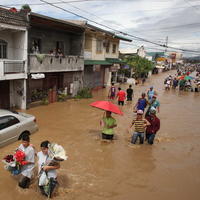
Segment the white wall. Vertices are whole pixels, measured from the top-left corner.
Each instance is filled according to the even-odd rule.
[[[24,42],[27,42],[26,37],[26,32],[17,32],[12,34],[13,42],[13,56],[14,60],[27,60],[27,43]]]
[[[0,38],[8,43],[7,50],[7,59],[14,60],[27,60],[27,32],[23,31],[15,32],[4,31],[0,31]]]
[[[97,53],[96,50],[97,41],[97,37],[96,38],[94,34],[93,36],[89,36],[93,38],[89,40],[86,35],[86,39],[85,42],[90,41],[90,43],[92,39],[92,45],[91,52],[87,49],[84,49],[87,51],[86,60],[87,59],[89,59],[89,57],[93,60],[105,60],[105,58],[118,58],[119,56],[119,41],[117,38],[116,40],[110,39],[110,41],[110,46],[109,53],[106,53],[106,47],[103,46],[103,44],[105,40],[105,38],[105,37],[98,38],[102,40],[102,51],[101,53]],[[116,44],[116,53],[113,54],[112,51],[112,45],[115,44]],[[89,54],[90,52],[91,54],[89,55]],[[106,39],[107,40],[109,40],[109,39]]]
[[[9,59],[13,59],[13,40],[11,31],[10,33],[6,31],[0,31],[0,39],[6,41],[8,43],[7,50],[7,58]]]
[[[111,84],[111,71],[110,73],[109,68],[105,68],[105,72],[104,83],[105,86],[110,86]]]
[[[22,80],[11,80],[10,83],[10,105],[11,107],[15,107],[21,109],[26,109],[26,80],[24,79]]]

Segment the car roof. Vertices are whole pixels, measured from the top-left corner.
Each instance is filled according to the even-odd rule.
[[[8,110],[2,109],[0,109],[0,116],[10,114],[14,114],[14,113]]]

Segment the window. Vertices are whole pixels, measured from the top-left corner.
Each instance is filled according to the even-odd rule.
[[[117,45],[115,44],[112,45],[113,49],[112,47],[112,53],[116,53],[116,49]]]
[[[1,59],[6,58],[7,58],[7,42],[3,40],[0,40],[0,57]]]
[[[31,46],[32,44],[31,49],[31,53],[37,53],[35,54],[40,53],[41,53],[41,39],[37,38],[32,38]]]
[[[96,47],[96,52],[98,53],[102,53],[102,40],[97,40]]]
[[[0,130],[7,128],[20,122],[19,121],[19,120],[13,116],[7,116],[3,117],[0,117]]]
[[[110,43],[108,42],[104,45],[106,45],[106,53],[109,53],[110,49]]]

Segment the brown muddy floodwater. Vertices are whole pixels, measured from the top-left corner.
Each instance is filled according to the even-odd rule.
[[[135,96],[133,104],[128,104],[123,107],[124,116],[112,115],[117,119],[118,125],[116,130],[115,140],[111,143],[102,142],[100,138],[100,132],[99,121],[103,115],[102,111],[88,106],[92,101],[106,99],[107,90],[105,89],[94,93],[94,98],[87,100],[69,100],[63,103],[56,103],[46,106],[35,107],[26,112],[36,116],[40,130],[31,137],[31,142],[39,151],[39,146],[42,140],[47,140],[61,144],[66,149],[69,159],[61,163],[61,167],[58,171],[58,176],[59,186],[54,196],[55,200],[146,200],[200,200],[200,93],[172,91],[164,91],[163,81],[167,74],[176,72],[168,72],[157,75],[153,75],[151,79],[146,82],[144,86],[134,86]],[[131,146],[129,142],[130,138],[127,129],[133,117],[132,108],[140,94],[152,85],[155,87],[159,94],[159,98],[161,105],[159,116],[161,120],[161,130],[158,132],[156,141],[154,145],[150,147],[148,144]],[[9,173],[3,169],[3,162],[0,165],[0,200],[6,199],[7,200],[40,200],[45,198],[41,196],[36,186],[36,180],[34,180],[30,188],[26,190],[19,189],[17,185],[17,179],[9,175]],[[8,146],[1,148],[0,153],[0,158],[10,153],[18,146],[19,141]],[[126,89],[129,85],[122,85],[122,89]]]

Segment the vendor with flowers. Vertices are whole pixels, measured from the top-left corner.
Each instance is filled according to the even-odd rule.
[[[21,178],[19,182],[19,187],[24,188],[28,188],[30,183],[31,178],[33,174],[34,165],[35,159],[35,152],[34,148],[30,145],[30,138],[28,134],[24,134],[21,139],[22,139],[22,143],[18,148],[18,150],[25,153],[25,159],[22,161],[21,166]],[[20,158],[20,155],[19,156]]]

